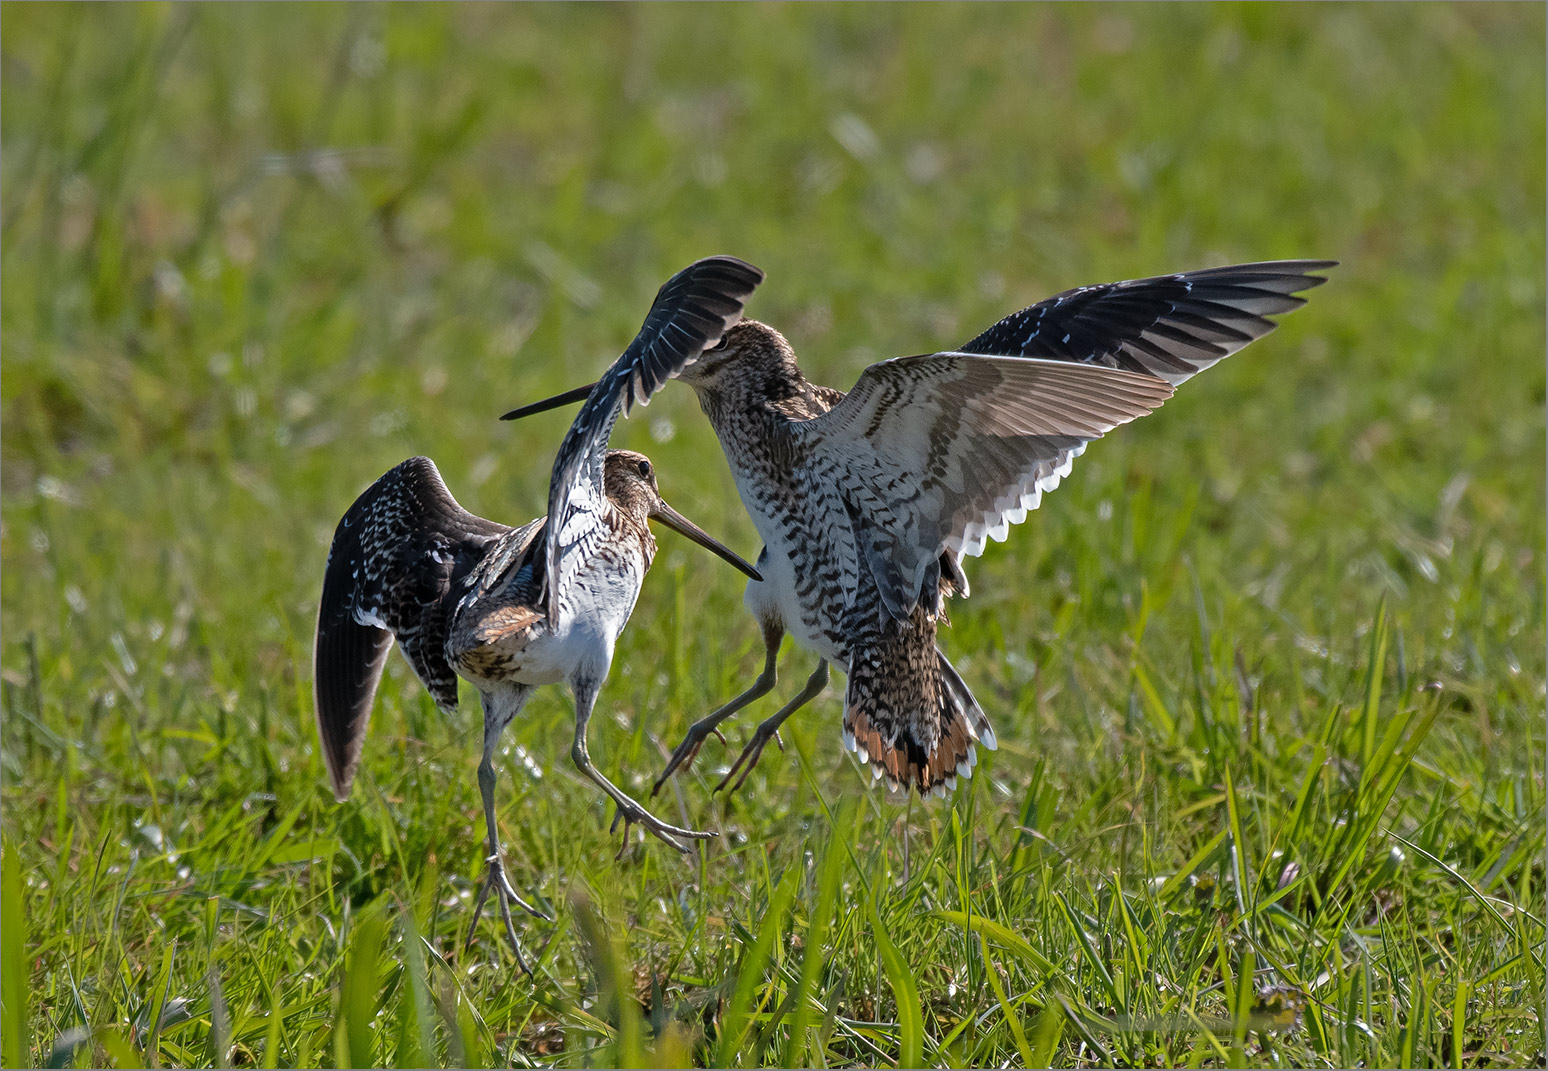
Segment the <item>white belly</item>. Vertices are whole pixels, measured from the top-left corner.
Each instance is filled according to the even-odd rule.
[[[562,626],[555,632],[546,631],[532,639],[513,660],[509,677],[523,684],[534,687],[570,680],[580,675],[579,667],[603,665],[602,676],[606,676],[606,667],[610,662],[611,650],[605,645],[599,644],[596,636],[580,630],[566,629]]]
[[[608,675],[617,638],[631,616],[640,588],[630,581],[640,573],[621,573],[615,569],[585,567],[570,576],[563,587],[557,624],[553,630],[541,629],[518,655],[513,674],[518,681],[534,686],[578,679],[603,680]]]

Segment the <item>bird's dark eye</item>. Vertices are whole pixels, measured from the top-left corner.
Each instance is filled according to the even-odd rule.
[[[651,463],[645,459],[641,459],[638,463],[638,467],[639,475],[644,479],[650,479],[652,470]]]

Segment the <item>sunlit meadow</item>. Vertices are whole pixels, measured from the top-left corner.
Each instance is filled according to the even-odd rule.
[[[1544,1059],[1544,11],[1541,5],[628,5],[10,5],[0,8],[0,448],[4,820],[0,1062],[8,1065],[718,1065],[1541,1066]],[[1328,257],[1343,263],[1280,330],[1186,386],[1163,410],[1095,444],[1044,506],[978,561],[942,641],[995,722],[1001,746],[947,802],[900,804],[875,791],[839,745],[841,681],[793,721],[739,794],[710,793],[734,753],[714,741],[664,796],[666,814],[723,834],[700,858],[636,839],[617,862],[604,799],[569,766],[570,697],[546,688],[508,735],[497,799],[511,878],[555,916],[518,922],[539,966],[525,978],[488,917],[463,953],[482,860],[476,700],[443,717],[394,655],[351,801],[332,801],[311,724],[310,641],[331,529],[362,487],[408,455],[431,455],[467,508],[511,524],[540,514],[564,413],[502,425],[499,412],[594,377],[632,336],[659,282],[699,255],[739,254],[769,273],[748,311],[785,331],[813,379],[846,388],[870,360],[956,345],[1019,306],[1074,285],[1259,258]],[[606,775],[641,794],[690,722],[752,681],[762,659],[736,574],[666,532],[591,731]],[[691,390],[670,386],[613,439],[652,454],[668,499],[751,558],[759,545]],[[779,690],[728,727],[731,749],[811,672],[814,656],[786,645]]]

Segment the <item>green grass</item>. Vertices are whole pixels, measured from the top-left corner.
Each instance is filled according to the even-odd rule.
[[[1544,15],[1541,5],[1064,7],[6,6],[0,12],[3,667],[3,1063],[204,1065],[648,1063],[1512,1066],[1544,1060]],[[615,864],[602,798],[568,765],[569,697],[548,688],[509,735],[498,795],[510,873],[556,916],[521,926],[541,966],[526,980],[486,919],[470,957],[459,954],[480,869],[476,703],[444,718],[393,656],[352,801],[332,802],[311,725],[310,638],[328,538],[356,492],[406,455],[431,454],[465,506],[510,523],[539,513],[564,415],[500,425],[498,412],[592,377],[621,349],[667,274],[713,251],[743,255],[769,272],[749,311],[789,334],[813,379],[846,387],[869,360],[959,343],[1008,311],[1071,285],[1253,258],[1336,257],[1344,264],[1278,332],[1192,383],[1160,413],[1097,443],[1040,511],[977,562],[943,642],[993,718],[1002,744],[950,803],[899,805],[870,789],[838,744],[839,686],[798,716],[736,797],[709,794],[731,755],[714,742],[665,796],[667,813],[724,834],[702,862],[639,841]],[[752,679],[761,657],[736,574],[667,533],[592,726],[592,753],[622,786],[644,792],[689,722]],[[758,543],[690,391],[671,387],[614,438],[655,457],[668,499],[748,555]],[[780,697],[800,687],[813,657],[786,649]],[[736,748],[773,697],[730,729]]]

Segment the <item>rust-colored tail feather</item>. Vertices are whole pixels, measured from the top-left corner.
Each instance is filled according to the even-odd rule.
[[[918,610],[911,625],[889,624],[873,643],[852,648],[846,695],[843,743],[870,767],[874,779],[885,776],[894,788],[912,787],[922,795],[942,796],[955,789],[957,777],[969,777],[977,761],[976,748],[980,743],[991,750],[997,745],[988,719],[954,668],[934,646],[934,623]]]

